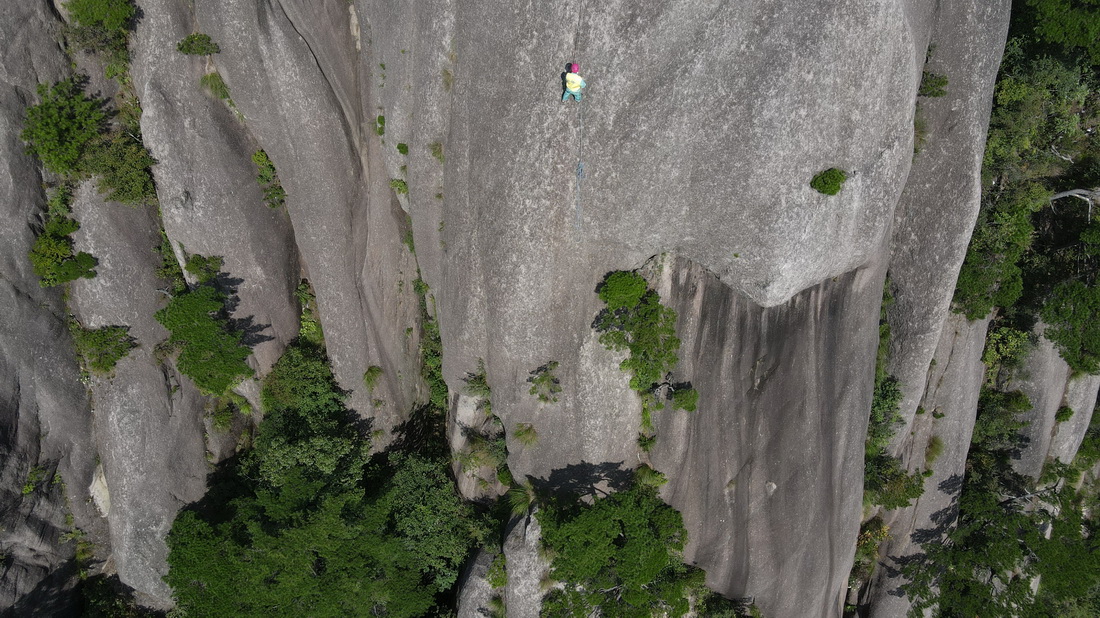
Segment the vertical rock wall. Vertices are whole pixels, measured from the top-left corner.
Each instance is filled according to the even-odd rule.
[[[0,612],[15,615],[33,611],[57,615],[72,610],[71,589],[75,572],[72,543],[62,543],[60,538],[68,529],[65,516],[70,506],[79,515],[91,512],[85,503],[94,465],[95,447],[87,438],[91,431],[88,398],[79,378],[60,290],[41,288],[26,256],[34,241],[33,228],[45,206],[38,163],[27,154],[20,138],[27,105],[34,103],[36,84],[63,78],[67,60],[56,43],[58,21],[46,2],[8,2],[0,5],[0,221],[0,310],[5,318],[0,321],[0,555]],[[24,491],[33,468],[39,467],[43,480]],[[64,479],[63,483],[53,483],[55,473]]]

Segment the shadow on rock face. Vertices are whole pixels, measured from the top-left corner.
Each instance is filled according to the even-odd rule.
[[[602,496],[624,489],[632,480],[634,472],[623,467],[623,462],[605,462],[597,464],[582,461],[578,464],[574,464],[552,471],[547,479],[532,479],[533,484],[540,492],[563,496],[594,497],[598,494]]]
[[[958,497],[961,493],[963,478],[961,474],[954,474],[940,483],[937,488],[942,492],[951,495],[952,499],[950,504],[932,514],[930,518],[934,526],[929,528],[918,529],[912,533],[910,538],[913,543],[922,545],[930,543],[942,542],[946,536],[954,527],[958,517]],[[897,566],[890,566],[883,561],[882,565],[890,579],[899,579],[908,565],[919,565],[927,561],[927,556],[923,551],[907,556],[891,556],[890,560]],[[899,586],[887,591],[888,595],[901,598],[907,596],[905,591]]]
[[[77,579],[78,568],[75,560],[69,560],[40,581],[36,587],[16,601],[14,605],[0,612],[0,617],[6,618],[10,617],[34,615],[47,616],[81,616],[79,595],[72,585]]]

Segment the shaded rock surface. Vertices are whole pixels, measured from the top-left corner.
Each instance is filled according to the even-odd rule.
[[[865,384],[874,367],[875,329],[883,269],[862,269],[809,289],[782,306],[764,309],[737,295],[697,265],[677,259],[662,278],[662,295],[680,314],[678,331],[683,339],[682,362],[675,379],[690,380],[701,396],[697,413],[668,410],[657,413],[658,440],[652,454],[653,466],[670,477],[661,494],[683,514],[690,539],[684,558],[708,571],[708,585],[732,597],[754,596],[758,606],[775,615],[839,615],[860,516],[864,437],[871,394]]]
[[[80,381],[60,290],[41,288],[26,256],[34,240],[33,230],[44,207],[40,170],[19,139],[27,105],[34,103],[36,84],[63,78],[68,61],[55,43],[58,22],[46,3],[41,2],[0,4],[0,221],[0,310],[5,318],[0,323],[0,553],[7,557],[0,563],[0,613],[25,616],[31,611],[57,615],[74,610],[71,590],[74,583],[73,543],[61,543],[61,535],[69,531],[65,516],[70,506],[76,515],[91,519],[92,507],[85,502],[94,464],[94,445],[86,438],[92,432],[88,396]],[[29,492],[22,491],[36,467],[42,478]],[[59,473],[64,484],[52,482]]]
[[[1071,461],[1087,430],[1100,384],[1100,376],[1072,376],[1070,368],[1060,356],[1052,342],[1040,336],[1037,345],[1033,348],[1007,388],[1018,389],[1028,397],[1033,407],[1021,417],[1028,425],[1022,430],[1025,442],[1014,464],[1018,472],[1035,478],[1039,477],[1046,462],[1055,457],[1066,463]],[[1058,423],[1055,418],[1062,405],[1068,407],[1075,412],[1068,422]]]

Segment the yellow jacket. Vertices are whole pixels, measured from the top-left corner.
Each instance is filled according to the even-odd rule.
[[[581,76],[575,73],[567,73],[565,78],[566,90],[576,93],[579,93],[581,89],[587,85]]]

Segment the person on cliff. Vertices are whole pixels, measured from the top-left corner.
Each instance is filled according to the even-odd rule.
[[[563,75],[563,82],[564,92],[562,98],[563,102],[567,101],[572,96],[577,102],[581,101],[582,95],[582,89],[586,87],[584,79],[578,74],[579,70],[579,66],[575,63],[571,63],[567,68],[568,72]]]

